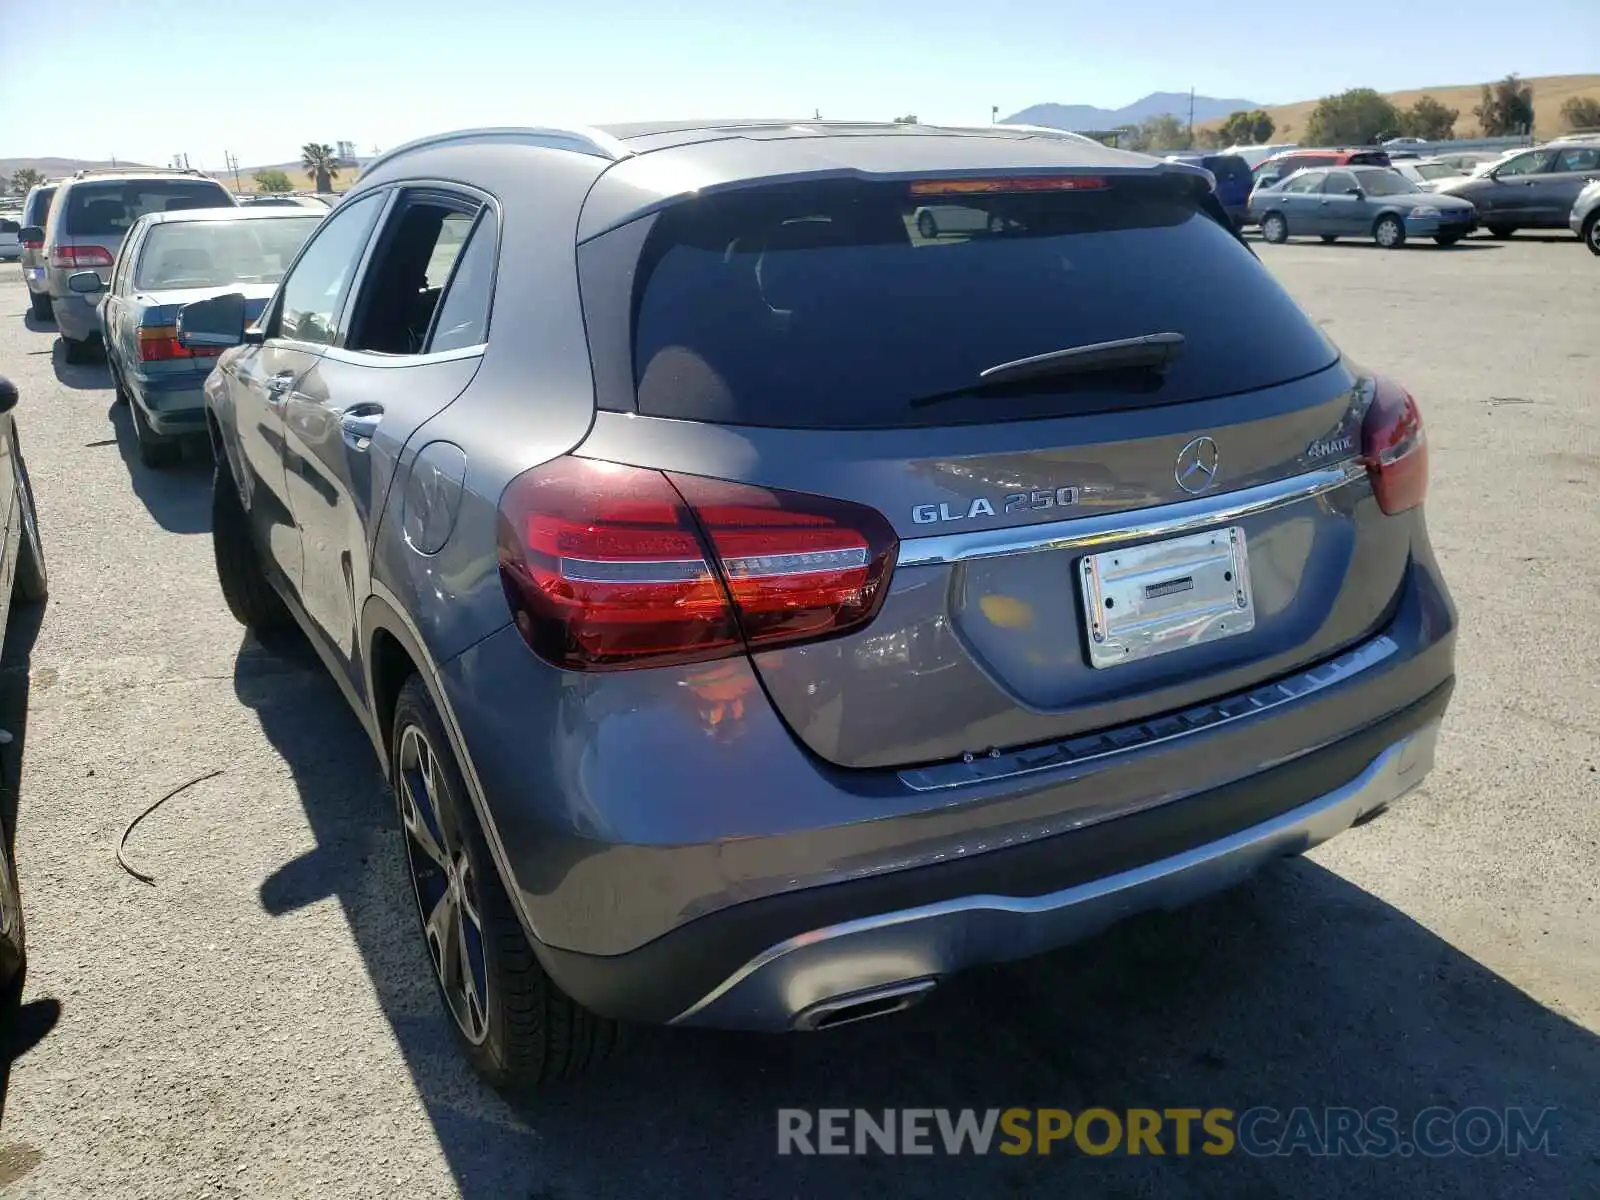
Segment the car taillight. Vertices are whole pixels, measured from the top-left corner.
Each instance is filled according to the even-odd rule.
[[[210,357],[216,357],[221,351],[215,348],[196,347],[192,349],[184,346],[178,341],[176,326],[143,326],[138,329],[137,336],[140,361],[151,362]]]
[[[22,240],[20,243],[23,249],[37,251],[43,248],[43,240]]]
[[[872,509],[827,498],[583,459],[564,457],[521,475],[508,488],[500,504],[499,560],[502,580],[518,629],[535,653],[555,665],[574,670],[603,670],[717,659],[739,652],[831,636],[870,623],[885,596],[899,542],[887,521]]]
[[[107,250],[97,245],[71,246],[57,246],[52,255],[52,265],[61,268],[84,268],[107,267],[113,265],[113,258]]]
[[[1380,378],[1375,381],[1374,395],[1362,425],[1362,455],[1381,509],[1389,515],[1409,510],[1422,502],[1426,493],[1428,476],[1426,437],[1419,409],[1413,397],[1394,382]]]

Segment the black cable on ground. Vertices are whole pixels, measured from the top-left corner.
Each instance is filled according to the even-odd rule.
[[[124,855],[126,843],[133,830],[143,819],[168,800],[190,787],[198,783],[222,774],[224,769],[218,768],[196,776],[177,786],[153,803],[131,821],[124,830],[116,854],[117,863],[131,876],[148,885],[154,887],[155,883],[153,876],[143,872],[128,863]]]

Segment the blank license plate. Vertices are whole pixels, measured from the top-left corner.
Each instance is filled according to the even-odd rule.
[[[1255,626],[1244,531],[1236,526],[1125,549],[1106,551],[1080,560],[1084,610],[1089,634],[1089,659],[1091,667],[1106,668],[1245,633]]]

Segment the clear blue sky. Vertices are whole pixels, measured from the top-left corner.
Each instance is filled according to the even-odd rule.
[[[1365,84],[1383,89],[1480,81],[1513,71],[1532,76],[1600,71],[1600,0],[1470,0],[1421,6],[1384,0],[1258,6],[1161,0],[1083,4],[1046,0],[814,0],[806,4],[724,0],[597,0],[587,3],[505,0],[0,0],[0,157],[59,155],[164,162],[181,150],[195,164],[218,170],[228,149],[250,166],[296,158],[303,141],[353,140],[363,154],[425,133],[471,125],[606,121],[674,116],[792,115],[883,119],[911,111],[929,122],[985,122],[994,103],[1006,114],[1045,101],[1119,107],[1157,89],[1287,102]]]

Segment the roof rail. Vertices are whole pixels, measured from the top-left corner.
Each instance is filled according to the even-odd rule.
[[[397,157],[423,149],[459,142],[496,140],[517,141],[546,148],[566,150],[614,161],[633,156],[633,152],[620,140],[600,130],[584,127],[567,128],[546,126],[532,127],[489,127],[460,130],[425,136],[400,145],[376,157],[358,172],[358,180]]]
[[[70,178],[81,179],[93,175],[181,175],[210,178],[205,172],[197,168],[145,167],[127,166],[129,167],[103,167],[81,168],[74,172]]]

